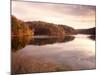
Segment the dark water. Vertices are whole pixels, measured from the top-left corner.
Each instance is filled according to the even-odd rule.
[[[95,69],[95,36],[85,35],[74,35],[72,36],[68,36],[60,38],[55,37],[37,36],[33,38],[34,37],[28,36],[23,37],[17,38],[19,37],[13,37],[12,40],[12,73],[26,73],[43,72],[61,71],[84,70],[91,69]]]

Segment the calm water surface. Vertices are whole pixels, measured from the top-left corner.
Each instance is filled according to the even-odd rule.
[[[42,37],[37,36],[34,38],[30,37],[16,38],[17,37],[12,38],[12,72],[15,73],[24,73],[41,72],[58,71],[65,71],[76,70],[80,70],[95,69],[95,39],[92,37],[88,35],[74,35],[72,36],[68,36],[60,38],[50,37],[46,37],[42,36]]]

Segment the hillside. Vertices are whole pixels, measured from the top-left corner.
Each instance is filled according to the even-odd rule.
[[[96,28],[94,26],[93,28],[85,29],[77,29],[77,33],[80,34],[88,34],[95,35],[96,33]]]
[[[95,27],[87,29],[75,29],[69,26],[65,25],[57,24],[49,23],[41,21],[29,21],[25,22],[16,18],[17,17],[13,16],[10,18],[12,19],[11,22],[11,27],[12,27],[11,31],[11,35],[13,36],[17,36],[32,35],[40,35],[38,36],[43,35],[50,36],[63,37],[67,35],[80,34],[88,34],[95,35],[96,33],[96,28]]]
[[[73,28],[69,26],[65,25],[58,25],[61,29],[62,27],[65,33],[65,35],[68,35],[77,34],[76,30]]]
[[[59,36],[57,37],[61,36],[60,37],[73,34],[77,34],[74,32],[76,32],[74,28],[64,25],[59,25],[51,23],[44,22],[40,21],[30,21],[26,22],[29,26],[31,29],[35,29],[34,35],[35,34],[36,35],[42,35],[55,36]]]
[[[34,33],[28,26],[27,24],[26,26],[26,23],[18,19],[14,16],[11,16],[11,35],[14,36],[20,36],[29,35],[33,35]]]

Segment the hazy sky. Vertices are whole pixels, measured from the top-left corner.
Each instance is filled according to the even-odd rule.
[[[37,20],[49,22],[57,24],[63,24],[76,28],[87,28],[94,27],[95,25],[95,20],[96,8],[95,6],[83,5],[79,5],[59,4],[43,3],[29,2],[13,1],[12,2],[12,15],[13,15],[22,20],[27,21],[39,21]]]

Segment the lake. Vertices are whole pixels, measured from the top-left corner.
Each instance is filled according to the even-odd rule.
[[[95,49],[95,36],[86,35],[82,35],[78,34],[80,35],[75,35],[62,37],[60,38],[56,37],[40,36],[36,36],[33,38],[32,36],[18,37],[13,37],[12,40],[12,73],[20,74],[27,73],[35,73],[44,72],[67,71],[85,70],[95,69],[96,68]]]

